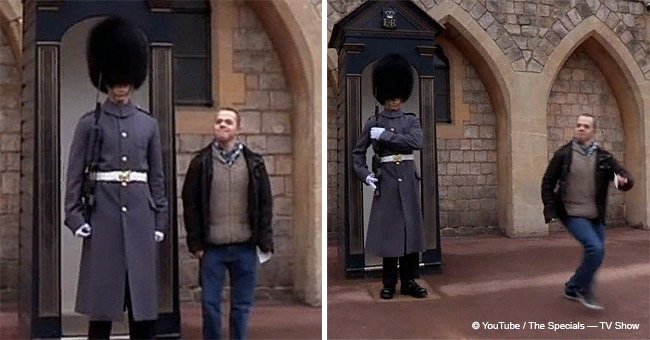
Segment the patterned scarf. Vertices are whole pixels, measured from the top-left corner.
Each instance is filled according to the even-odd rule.
[[[576,140],[574,140],[573,143],[575,147],[574,148],[575,150],[588,157],[590,157],[596,150],[598,146],[598,142],[592,141],[591,143],[587,143],[583,144],[579,142]]]
[[[237,159],[241,156],[244,144],[241,142],[237,141],[234,148],[229,151],[224,150],[217,142],[213,142],[212,149],[213,157],[217,158],[220,162],[229,166],[232,166]]]

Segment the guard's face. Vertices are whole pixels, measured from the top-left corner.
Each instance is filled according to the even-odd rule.
[[[583,116],[579,116],[575,128],[575,138],[582,143],[584,143],[590,140],[594,137],[595,133],[595,129],[593,125],[594,122],[592,117]]]
[[[114,85],[113,87],[109,87],[108,92],[109,97],[114,101],[118,103],[124,103],[128,102],[133,89],[133,85]]]
[[[236,136],[238,132],[239,128],[238,124],[237,115],[235,112],[228,110],[220,110],[217,114],[215,118],[214,129],[215,139],[220,142],[227,142],[233,140]]]
[[[400,98],[395,98],[397,99],[389,99],[385,101],[385,108],[392,111],[398,111],[402,102]]]

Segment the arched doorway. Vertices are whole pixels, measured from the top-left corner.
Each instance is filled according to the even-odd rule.
[[[650,199],[650,190],[647,185],[648,171],[647,142],[648,130],[646,117],[650,104],[642,93],[647,93],[650,83],[644,77],[633,57],[612,30],[595,17],[590,17],[581,22],[564,38],[549,57],[549,61],[543,71],[545,98],[549,98],[549,102],[559,99],[553,97],[554,86],[565,86],[562,82],[566,68],[571,66],[570,62],[576,53],[592,60],[586,62],[602,73],[600,88],[606,88],[607,100],[605,104],[596,103],[596,116],[602,115],[605,120],[605,134],[603,140],[609,143],[604,146],[614,150],[616,156],[629,160],[624,164],[637,181],[633,190],[623,194],[615,193],[611,203],[613,210],[608,210],[610,217],[618,216],[618,223],[648,227],[650,220],[648,209],[648,203]],[[550,106],[556,115],[558,110],[562,114],[562,107]],[[624,210],[616,211],[624,203]],[[583,101],[589,101],[582,92]],[[578,69],[577,73],[578,79],[582,76]],[[546,123],[549,127],[554,123],[550,121]],[[571,112],[575,118],[578,112]]]

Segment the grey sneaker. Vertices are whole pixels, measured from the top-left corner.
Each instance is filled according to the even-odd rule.
[[[577,297],[577,300],[583,304],[585,306],[590,309],[597,310],[603,310],[604,308],[598,301],[594,295],[593,293],[587,293],[575,292]]]

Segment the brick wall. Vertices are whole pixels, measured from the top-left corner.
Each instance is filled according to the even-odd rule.
[[[293,109],[292,96],[285,80],[280,62],[267,35],[252,9],[245,3],[237,2],[238,20],[233,32],[233,59],[232,71],[245,74],[246,90],[245,102],[235,105],[241,109],[241,138],[254,151],[262,153],[270,178],[274,199],[274,230],[275,250],[274,259],[262,265],[258,287],[258,296],[262,298],[287,298],[291,295],[293,246],[292,234],[293,224],[293,185],[292,126],[290,113]],[[186,247],[184,226],[179,222],[180,268],[180,296],[182,301],[200,300],[197,273],[198,261],[190,257]],[[177,139],[177,166],[179,193],[190,161],[195,151],[207,145],[212,139],[212,135],[186,134],[178,134]]]
[[[32,308],[32,286],[27,283],[32,282],[32,273],[31,269],[33,260],[32,255],[33,232],[34,200],[34,182],[35,152],[34,148],[35,132],[35,88],[36,50],[35,37],[36,31],[35,22],[36,2],[31,0],[26,0],[23,4],[24,11],[22,65],[22,86],[20,114],[21,112],[21,137],[20,186],[20,227],[19,246],[20,270],[19,275],[21,284],[19,288],[19,301],[21,313],[18,318],[20,331],[23,337],[31,335],[30,323]]]
[[[465,75],[462,80],[463,103],[469,105],[470,119],[463,122],[463,138],[437,138],[438,153],[438,165],[440,204],[440,219],[442,235],[449,236],[496,232],[498,223],[497,204],[497,170],[496,117],[485,86],[472,66],[464,59],[463,66]]]
[[[624,139],[621,118],[615,97],[604,76],[592,58],[579,47],[569,58],[559,73],[552,87],[547,106],[548,144],[549,160],[552,156],[553,152],[573,138],[576,119],[580,113],[590,113],[595,115],[598,127],[595,139],[606,149],[612,152],[619,161],[624,162]],[[624,195],[611,185],[608,203],[608,226],[624,224]]]
[[[20,70],[8,44],[7,38],[4,32],[0,32],[0,278],[0,302],[15,301],[17,295],[18,277],[18,251],[20,199],[20,171],[21,167],[20,160],[21,141],[20,130]]]
[[[650,79],[650,39],[646,32],[648,16],[643,4],[637,1],[597,0],[453,0],[457,4],[471,16],[492,38],[510,61],[513,69],[518,71],[541,72],[552,51],[571,30],[589,17],[595,17],[615,32],[632,55],[645,75],[646,79]],[[435,12],[435,6],[452,0],[418,0],[413,1],[431,13]]]

